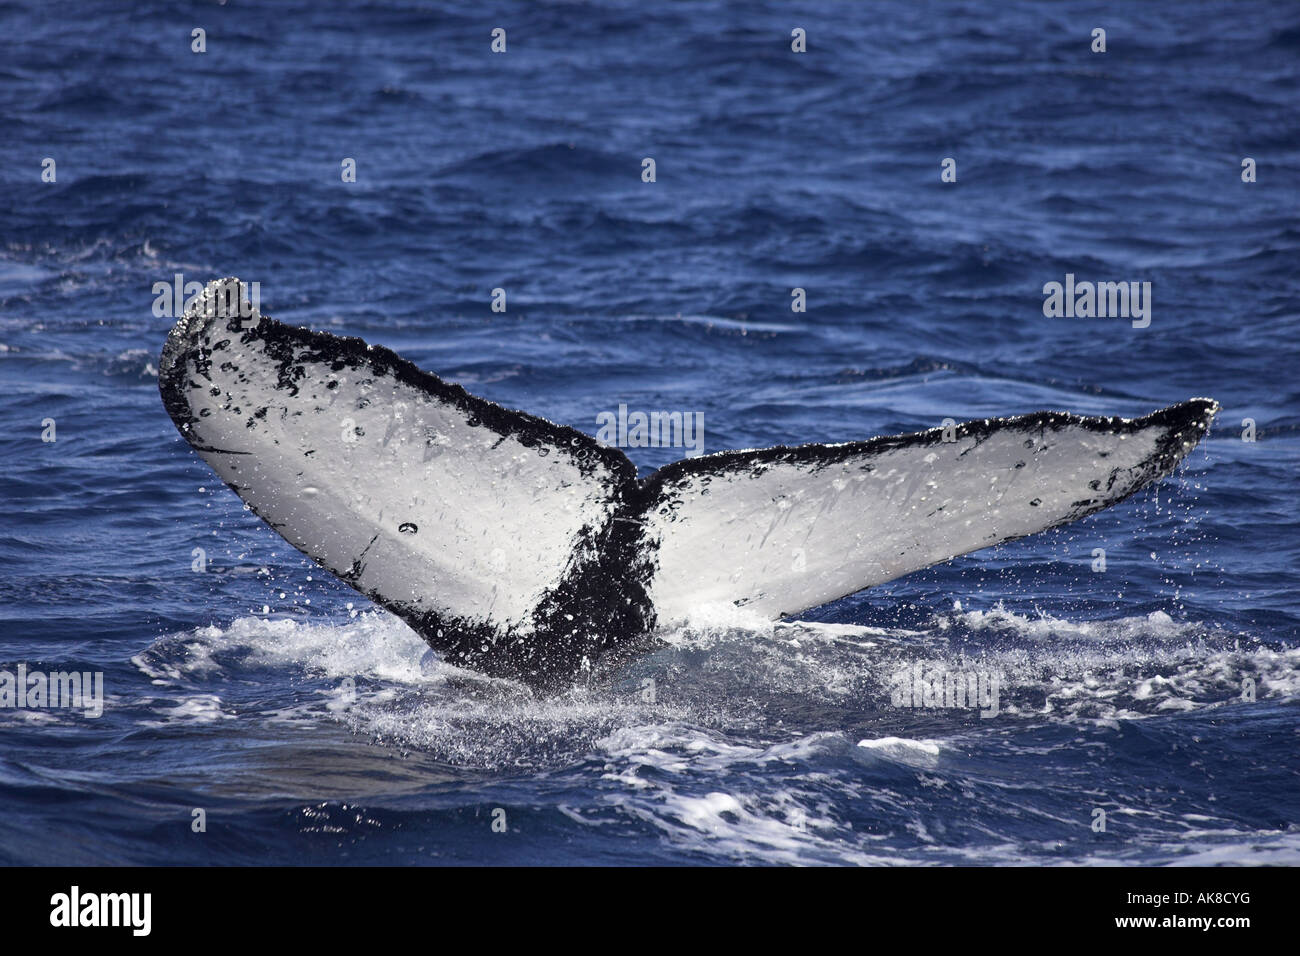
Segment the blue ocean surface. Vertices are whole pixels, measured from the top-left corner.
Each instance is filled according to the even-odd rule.
[[[1300,614],[1296,594],[1300,429],[1300,8],[1283,3],[475,3],[23,3],[0,1],[0,671],[103,673],[103,710],[0,706],[0,862],[8,864],[1300,864]],[[379,342],[478,395],[595,434],[598,415],[620,407],[703,413],[704,451],[851,440],[1044,409],[1132,417],[1201,394],[1223,403],[1213,431],[1171,478],[1077,524],[953,560],[781,623],[710,609],[613,675],[548,698],[427,659],[421,638],[299,554],[245,508],[177,434],[158,397],[158,354],[170,324],[154,284],[232,276],[260,283],[261,310],[279,320]],[[1044,315],[1044,284],[1076,280],[1151,283],[1150,321]],[[895,675],[918,667],[998,679],[997,711],[897,704]],[[628,448],[642,475],[685,454],[685,448]]]

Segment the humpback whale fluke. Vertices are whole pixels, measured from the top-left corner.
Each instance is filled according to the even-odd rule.
[[[295,547],[406,622],[452,663],[548,689],[563,686],[605,654],[644,647],[655,630],[708,603],[741,605],[772,618],[785,617],[962,554],[1064,524],[1114,504],[1171,472],[1206,432],[1219,406],[1212,399],[1191,399],[1136,419],[1041,412],[848,443],[733,451],[680,460],[640,481],[626,456],[577,430],[488,402],[411,364],[386,348],[222,308],[241,299],[238,279],[213,281],[168,334],[158,376],[164,405],[182,435],[249,507]]]

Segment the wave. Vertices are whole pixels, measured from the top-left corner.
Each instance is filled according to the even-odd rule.
[[[671,722],[727,731],[741,726],[783,738],[795,732],[851,735],[865,750],[896,750],[904,739],[935,746],[935,731],[957,735],[982,726],[976,709],[899,705],[893,696],[900,675],[982,674],[997,682],[997,722],[1079,722],[1109,725],[1179,712],[1242,706],[1247,684],[1257,700],[1290,701],[1300,692],[1300,649],[1271,645],[1194,621],[1178,621],[1161,611],[1110,620],[1076,621],[1045,614],[1030,616],[1003,609],[963,610],[958,606],[914,628],[761,621],[736,608],[702,608],[690,625],[667,631],[662,649],[555,698],[537,698],[523,685],[483,677],[441,662],[408,627],[383,611],[353,611],[344,624],[249,616],[159,640],[133,660],[144,675],[182,695],[221,694],[221,688],[267,669],[300,683],[301,691],[266,712],[267,719],[295,722],[338,721],[360,735],[395,740],[461,767],[566,765],[588,758],[596,741],[628,725],[656,726]]]

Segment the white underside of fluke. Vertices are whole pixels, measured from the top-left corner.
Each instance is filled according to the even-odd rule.
[[[657,542],[658,569],[649,592],[661,622],[684,619],[702,603],[738,603],[769,618],[787,616],[972,551],[1049,528],[1078,516],[1082,503],[1105,503],[1124,497],[1142,480],[1164,430],[1158,427],[1132,434],[1107,434],[1067,425],[1030,432],[1012,429],[983,436],[965,434],[949,442],[856,452],[847,446],[841,461],[781,462],[686,476],[666,484],[675,502],[648,519],[649,531]]]
[[[368,595],[452,618],[470,618],[500,628],[527,629],[539,600],[564,577],[583,527],[601,527],[612,517],[616,476],[596,461],[584,473],[569,444],[522,444],[521,435],[492,427],[476,411],[389,373],[387,361],[342,364],[338,353],[317,348],[313,333],[262,349],[273,320],[265,319],[246,337],[228,331],[223,321],[194,317],[185,334],[192,344],[180,355],[189,384],[183,391],[190,418],[182,432],[219,476],[287,541]]]

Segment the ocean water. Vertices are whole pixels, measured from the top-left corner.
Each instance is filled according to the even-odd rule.
[[[556,4],[48,3],[0,1],[0,670],[103,672],[104,712],[0,706],[0,863],[437,863],[1068,864],[1300,863],[1300,616],[1295,595],[1300,447],[1300,9],[1281,3]],[[307,561],[241,506],[174,431],[157,394],[158,353],[172,318],[154,314],[154,284],[232,275],[260,283],[262,310],[278,319],[378,341],[475,393],[595,433],[599,414],[619,407],[703,412],[705,450],[856,439],[1044,408],[1132,416],[1199,394],[1223,403],[1217,426],[1173,477],[1115,507],[1063,529],[958,559],[778,624],[708,610],[617,674],[549,699],[430,660],[415,633]],[[1044,316],[1042,286],[1069,273],[1081,280],[1152,282],[1150,322]],[[894,705],[895,674],[916,667],[998,680],[997,711]],[[683,448],[628,449],[643,473],[685,454]],[[792,29],[806,29],[807,53],[790,51]],[[957,182],[940,182],[943,159],[956,160]],[[1095,27],[1107,30],[1106,53],[1090,51]]]

